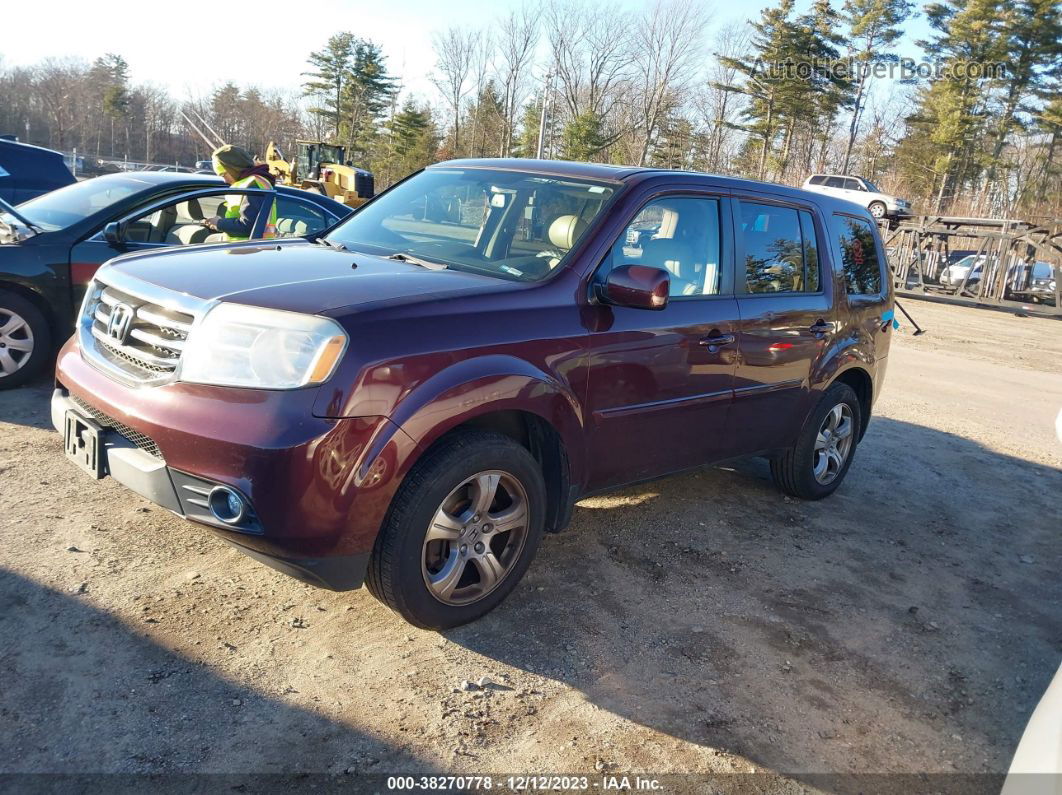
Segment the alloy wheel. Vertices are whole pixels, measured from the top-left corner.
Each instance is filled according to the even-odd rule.
[[[437,509],[425,534],[421,552],[422,574],[429,591],[439,601],[449,605],[466,605],[481,599],[492,591],[505,579],[519,559],[527,537],[529,517],[528,500],[525,489],[513,475],[499,470],[488,470],[469,477],[452,490]]]
[[[829,485],[839,476],[850,454],[854,439],[854,420],[852,411],[847,403],[839,403],[831,409],[822,422],[815,441],[813,460],[813,472],[816,479],[822,485]]]
[[[34,339],[32,330],[29,324],[23,317],[11,310],[0,306],[0,378],[11,375],[23,367],[31,359],[34,346]]]

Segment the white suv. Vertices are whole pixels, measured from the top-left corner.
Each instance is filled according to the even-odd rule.
[[[883,193],[872,183],[864,178],[844,175],[816,174],[809,177],[804,183],[802,187],[807,190],[824,193],[862,205],[877,219],[889,217],[894,218],[910,215],[911,206],[908,201]]]

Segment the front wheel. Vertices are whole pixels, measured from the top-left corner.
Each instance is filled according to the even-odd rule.
[[[884,218],[886,214],[886,206],[880,202],[872,202],[868,208],[871,214],[874,218],[879,220]]]
[[[806,423],[795,445],[771,461],[771,469],[774,480],[783,492],[803,499],[816,500],[831,495],[844,480],[854,456],[862,420],[860,403],[854,391],[847,384],[834,383],[824,394],[819,404]]]
[[[46,318],[31,302],[19,295],[6,290],[0,290],[0,390],[22,385],[43,371],[49,360],[51,352],[51,331]]]
[[[371,593],[415,626],[442,630],[469,622],[491,611],[511,592],[529,567],[542,536],[546,503],[545,483],[538,463],[526,449],[505,435],[467,430],[445,440],[413,468],[396,495],[375,546],[366,583]]]

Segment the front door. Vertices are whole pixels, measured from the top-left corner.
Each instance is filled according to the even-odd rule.
[[[717,196],[679,194],[659,196],[645,203],[622,232],[594,276],[601,281],[613,267],[623,264],[642,264],[666,269],[671,277],[669,304],[660,312],[599,304],[592,308],[588,390],[590,475],[588,487],[590,491],[665,474],[722,457],[728,446],[727,420],[737,356],[737,303],[732,295],[729,238],[722,230],[730,227],[728,201]]]
[[[790,446],[811,406],[810,378],[815,366],[837,328],[831,312],[833,285],[820,264],[820,240],[825,239],[809,207],[792,206],[761,200],[743,199],[735,202],[740,361],[736,371],[733,416],[736,454],[754,453]]]

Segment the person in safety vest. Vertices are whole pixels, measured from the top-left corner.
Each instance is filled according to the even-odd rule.
[[[256,164],[254,158],[246,149],[232,145],[225,145],[212,152],[212,164],[215,172],[224,179],[227,184],[237,188],[257,188],[262,190],[262,194],[229,194],[223,207],[224,217],[216,216],[201,222],[209,228],[224,235],[228,241],[246,240],[250,237],[256,220],[265,202],[269,202],[269,215],[262,235],[265,239],[275,237],[277,216],[274,185],[275,181],[266,164]]]

